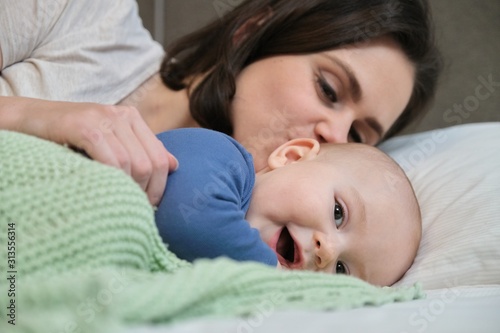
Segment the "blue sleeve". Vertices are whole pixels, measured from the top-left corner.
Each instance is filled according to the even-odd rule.
[[[169,131],[159,134],[158,137],[166,147],[179,160],[179,168],[168,177],[166,190],[155,214],[156,223],[163,241],[168,244],[169,249],[181,258],[190,261],[200,258],[213,258],[224,256],[240,261],[255,261],[274,266],[277,266],[277,257],[273,250],[261,240],[258,230],[250,226],[245,217],[250,201],[255,178],[251,155],[238,143],[228,135],[205,129],[192,128]]]

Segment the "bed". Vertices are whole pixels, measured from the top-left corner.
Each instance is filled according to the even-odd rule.
[[[16,155],[8,136],[0,136],[0,168],[5,175],[17,173],[17,177],[3,177],[0,183],[0,227],[18,218],[19,265],[24,265],[25,279],[20,272],[16,284],[18,296],[17,320],[25,320],[15,328],[20,332],[60,331],[65,332],[174,333],[193,332],[391,332],[500,332],[500,153],[500,122],[464,125],[394,138],[381,145],[403,168],[414,185],[423,212],[423,239],[414,263],[404,277],[391,288],[379,289],[348,280],[335,279],[333,284],[326,283],[330,276],[313,273],[317,284],[293,284],[289,274],[258,265],[203,261],[169,275],[167,284],[163,275],[148,276],[142,258],[153,259],[158,266],[166,258],[155,234],[140,221],[144,216],[128,207],[147,206],[147,199],[137,186],[116,171],[68,153],[61,146],[28,137],[30,151],[27,155],[43,168],[9,167],[11,157]],[[111,282],[117,271],[97,270],[106,258],[114,262],[130,262],[141,269],[128,272],[129,282],[124,289]],[[131,195],[126,198],[123,212],[116,213],[117,196],[104,195],[99,207],[94,205],[92,214],[75,215],[74,206],[88,207],[92,197],[117,188]],[[83,169],[106,181],[106,186],[61,194],[67,187],[64,183],[79,183]],[[333,299],[330,306],[313,301],[326,299],[324,293],[346,297],[343,286],[355,289],[347,307]],[[5,319],[5,309],[12,297],[6,298],[8,285],[3,280],[0,284],[2,316],[0,331],[13,331]],[[86,272],[67,268],[77,265],[83,253],[92,277],[82,280]],[[60,240],[78,228],[82,230],[86,242]],[[291,288],[309,287],[310,299],[299,299]],[[108,258],[117,253],[116,243],[129,252],[130,244],[137,245],[128,256]],[[110,227],[112,221],[123,228],[132,224],[134,231],[120,234]],[[57,210],[49,209],[49,192],[60,200]],[[262,307],[262,301],[285,294],[281,302]],[[38,230],[22,226],[29,220],[37,220]],[[96,221],[94,213],[103,211],[106,219]],[[83,222],[81,226],[66,222],[70,217]],[[250,292],[242,303],[241,288]],[[285,284],[287,289],[268,290],[275,286]],[[232,307],[245,306],[238,316]],[[58,227],[41,227],[46,220]],[[0,237],[3,245],[7,233],[2,230]],[[30,197],[17,198],[13,190]],[[0,269],[3,273],[6,261],[2,258]],[[168,265],[183,265],[172,259]],[[98,238],[104,231],[112,236]],[[249,276],[259,270],[263,276]],[[217,281],[217,285],[207,285],[206,281]],[[48,159],[45,148],[53,152]],[[136,213],[138,222],[129,219]],[[3,246],[0,255],[8,255]],[[121,236],[126,243],[116,242]],[[218,279],[225,273],[227,280]],[[97,303],[88,307],[93,298]],[[38,251],[42,242],[45,250]],[[252,295],[252,289],[261,295]]]

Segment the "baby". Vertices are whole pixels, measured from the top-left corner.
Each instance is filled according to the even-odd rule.
[[[156,212],[156,223],[163,239],[174,253],[187,260],[225,256],[241,261],[250,260],[291,269],[302,269],[355,276],[375,285],[388,286],[399,280],[413,262],[421,238],[421,220],[419,206],[410,183],[402,170],[392,159],[376,148],[359,144],[319,144],[316,140],[305,138],[292,140],[277,148],[268,159],[268,166],[255,174],[251,155],[237,142],[229,136],[205,129],[180,129],[162,133],[157,136],[179,161],[179,169],[169,176],[165,192]]]

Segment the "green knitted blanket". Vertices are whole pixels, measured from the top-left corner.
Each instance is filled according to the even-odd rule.
[[[205,316],[253,316],[266,309],[282,310],[286,309],[329,310],[343,309],[416,299],[424,296],[418,286],[402,289],[375,287],[353,277],[307,272],[280,271],[257,263],[238,263],[225,259],[197,261],[193,266],[179,259],[164,246],[156,230],[153,211],[145,195],[135,183],[122,172],[87,159],[59,145],[17,133],[0,130],[0,332],[105,332],[116,331],[127,325],[165,323]]]

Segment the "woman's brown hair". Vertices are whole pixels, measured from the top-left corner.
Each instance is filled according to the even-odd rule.
[[[432,22],[427,1],[421,0],[247,0],[219,20],[177,41],[167,48],[167,55],[162,64],[160,72],[163,82],[174,91],[187,88],[189,79],[202,74],[207,74],[190,96],[190,111],[194,119],[202,126],[232,135],[231,104],[236,90],[235,79],[245,66],[266,57],[281,55],[318,53],[388,35],[396,41],[416,68],[415,82],[411,98],[402,114],[386,134],[385,138],[395,135],[425,111],[434,96],[441,67],[441,58],[434,41]],[[242,26],[246,32],[243,37],[237,38]]]

